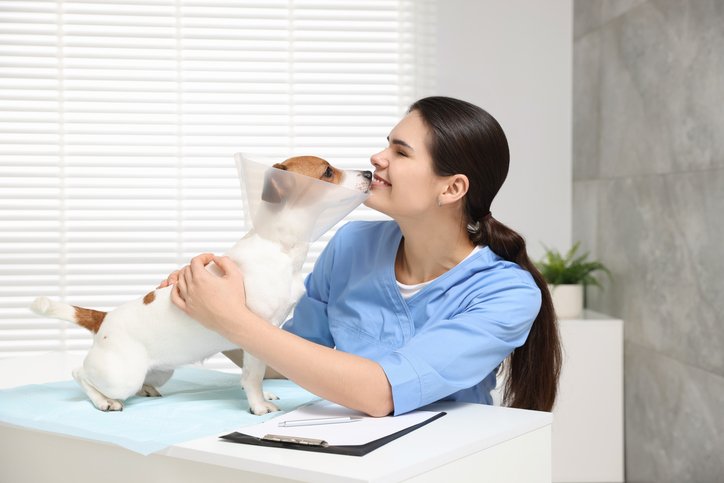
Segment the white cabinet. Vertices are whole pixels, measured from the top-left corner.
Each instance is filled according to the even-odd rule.
[[[553,482],[620,482],[624,481],[623,321],[586,310],[581,319],[559,320],[560,333],[564,352],[564,358],[552,429],[552,460]]]

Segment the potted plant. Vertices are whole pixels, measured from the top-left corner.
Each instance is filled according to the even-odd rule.
[[[561,255],[558,251],[544,246],[546,250],[542,259],[535,264],[541,272],[549,287],[556,313],[559,318],[575,318],[581,316],[584,305],[584,295],[586,286],[594,285],[602,288],[601,284],[593,274],[600,271],[606,273],[610,278],[610,272],[601,262],[588,260],[589,253],[576,255],[581,244],[577,241],[565,255]]]

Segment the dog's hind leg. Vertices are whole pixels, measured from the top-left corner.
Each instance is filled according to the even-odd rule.
[[[102,411],[120,411],[123,409],[123,405],[122,401],[108,398],[92,385],[86,376],[83,367],[74,370],[72,374],[77,383],[79,384],[96,408]]]
[[[162,396],[157,389],[168,381],[174,373],[174,370],[150,370],[147,374],[142,386],[136,394],[137,395],[143,397],[160,397]]]
[[[257,359],[247,353],[244,353],[244,362],[241,380],[241,384],[246,394],[249,405],[249,411],[256,415],[262,415],[280,410],[276,405],[266,400],[265,395],[262,390],[262,382],[266,368],[264,362]]]
[[[136,393],[143,384],[147,369],[147,365],[143,352],[136,350],[120,350],[118,345],[112,348],[105,346],[94,345],[88,353],[81,368],[74,371],[73,376],[83,389],[96,407],[103,411],[116,411],[124,409],[122,401]]]

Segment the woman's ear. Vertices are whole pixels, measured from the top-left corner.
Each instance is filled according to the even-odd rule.
[[[463,198],[467,194],[469,187],[469,181],[466,175],[460,174],[454,175],[446,178],[446,182],[444,186],[444,190],[437,199],[440,206],[453,203]]]

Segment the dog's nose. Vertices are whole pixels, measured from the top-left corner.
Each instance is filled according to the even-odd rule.
[[[369,180],[372,180],[373,175],[371,171],[363,171],[362,173],[363,177]]]

